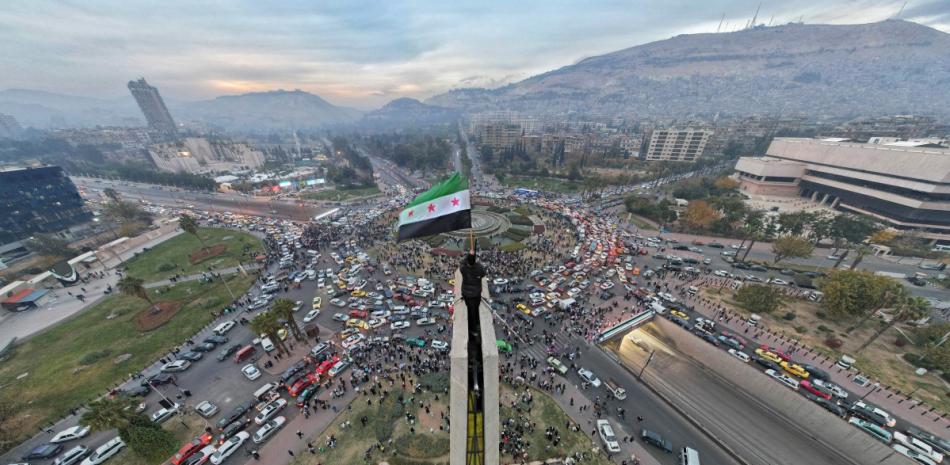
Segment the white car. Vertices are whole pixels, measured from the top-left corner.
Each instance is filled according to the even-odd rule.
[[[175,361],[167,363],[160,370],[165,373],[172,373],[181,372],[186,370],[191,366],[191,362],[187,360],[175,360]]]
[[[262,425],[275,415],[287,405],[287,401],[282,398],[278,398],[263,407],[253,421],[258,425]]]
[[[772,369],[765,370],[765,374],[769,376],[790,388],[797,391],[799,388],[799,382],[794,378],[790,376],[783,373],[779,373]]]
[[[329,377],[334,377],[348,368],[350,364],[346,360],[341,360],[334,364],[328,372]]]
[[[375,329],[380,327],[384,325],[387,321],[385,318],[374,318],[367,321],[367,325],[371,328]]]
[[[303,302],[298,300],[295,303],[292,311],[295,312],[299,311],[303,306]]]
[[[349,318],[347,315],[340,313],[335,313],[332,318],[334,321],[343,322],[345,323]]]
[[[602,384],[598,377],[594,375],[591,371],[584,368],[579,368],[577,372],[580,377],[591,384],[595,388],[599,388]]]
[[[218,406],[214,404],[209,401],[204,401],[195,406],[196,412],[201,416],[205,418],[211,417],[216,414],[219,410]]]
[[[721,277],[729,277],[730,275],[727,271],[721,270],[717,270],[712,273],[715,275]]]
[[[53,461],[53,465],[74,465],[79,463],[89,452],[88,446],[78,445],[64,452]]]
[[[346,338],[342,343],[342,348],[347,349],[365,340],[365,336],[359,332],[358,334],[354,334]]]
[[[223,335],[228,332],[236,325],[234,321],[227,321],[220,324],[213,329],[213,332],[218,335]]]
[[[243,367],[241,371],[249,380],[255,380],[261,377],[261,372],[256,366],[252,364],[248,364]]]
[[[283,416],[278,416],[263,424],[252,436],[252,441],[257,444],[263,443],[265,441],[272,435],[286,424],[286,418]]]
[[[440,340],[432,340],[431,345],[431,347],[437,350],[444,350],[448,349],[449,345],[445,342]]]
[[[824,388],[830,391],[836,397],[843,399],[848,399],[849,393],[842,388],[836,384],[831,382],[825,381],[818,379],[814,379],[810,381],[816,385]]]
[[[598,419],[596,423],[599,435],[605,447],[609,453],[619,453],[621,450],[619,443],[613,430],[607,419]]]
[[[50,443],[60,443],[82,438],[89,434],[90,430],[88,426],[77,425],[63,430],[50,439]]]
[[[750,361],[750,356],[744,352],[738,351],[735,349],[730,348],[728,351],[729,354],[745,363],[749,363]]]
[[[162,408],[155,412],[150,417],[153,422],[158,423],[162,423],[168,419],[178,411],[178,404],[174,404],[171,408]]]
[[[437,324],[435,319],[430,317],[425,317],[427,318],[421,318],[416,321],[417,326],[424,326]]]
[[[656,294],[663,300],[670,303],[676,303],[677,299],[670,294],[663,292]]]
[[[262,337],[260,341],[261,346],[264,351],[269,353],[275,349],[275,347],[272,341],[267,337]]]
[[[396,321],[391,324],[390,327],[392,331],[399,330],[408,328],[412,325],[407,321]]]
[[[303,323],[308,323],[314,320],[318,317],[320,313],[320,309],[314,309],[307,313],[303,319]]]
[[[390,311],[386,310],[378,310],[371,312],[370,317],[380,319],[389,318],[392,314]]]
[[[501,278],[496,278],[493,280],[493,284],[497,286],[499,286],[508,284],[509,281],[507,279]]]
[[[210,462],[214,465],[219,465],[238,450],[249,437],[250,439],[250,434],[244,431],[242,431],[225,441],[222,445],[218,447],[215,453],[211,455]]]
[[[934,460],[923,453],[907,446],[903,444],[893,444],[892,448],[899,453],[907,457],[917,463],[923,465],[936,465],[940,462]]]
[[[97,448],[85,459],[82,461],[80,465],[100,465],[121,451],[125,447],[125,443],[119,437],[115,437]]]
[[[330,303],[335,306],[340,307],[344,307],[346,306],[346,302],[341,299],[337,298],[335,298],[330,300]]]

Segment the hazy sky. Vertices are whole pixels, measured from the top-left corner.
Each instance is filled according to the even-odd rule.
[[[393,98],[405,96],[423,98],[455,87],[496,86],[572,63],[580,59],[683,33],[714,32],[725,12],[725,30],[743,27],[761,0],[644,0],[606,1],[512,0],[344,1],[322,0],[170,0],[154,1],[118,0],[5,0],[0,3],[0,88],[28,88],[99,97],[122,97],[127,80],[143,76],[169,99],[191,100],[250,91],[299,88],[319,94],[334,103],[364,108],[376,107]],[[880,21],[897,15],[905,0],[763,0],[758,22],[779,24],[803,18],[806,23],[856,23]],[[950,0],[910,0],[901,17],[950,32]]]

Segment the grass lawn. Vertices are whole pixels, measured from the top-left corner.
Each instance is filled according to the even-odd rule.
[[[341,188],[307,193],[303,194],[302,198],[313,200],[345,201],[353,198],[369,196],[379,194],[381,190],[376,186],[360,188]]]
[[[38,427],[64,416],[72,408],[80,406],[100,396],[132,373],[151,363],[212,320],[211,311],[220,312],[231,300],[223,284],[217,281],[210,284],[195,282],[183,283],[149,292],[156,301],[172,300],[181,302],[183,306],[166,324],[146,333],[139,332],[136,325],[136,316],[148,306],[145,302],[136,298],[120,295],[110,297],[65,322],[46,330],[13,349],[10,358],[0,364],[0,396],[6,399],[15,399],[15,403],[24,407],[17,414],[22,421],[24,436],[36,432]],[[233,274],[226,277],[233,291],[240,295],[250,287],[254,278]],[[127,354],[128,359],[115,364],[116,358]]]
[[[564,179],[547,177],[525,176],[505,176],[502,184],[508,187],[518,187],[549,192],[564,193],[573,193],[578,192],[584,189],[583,183],[578,181],[571,181]]]
[[[836,359],[845,353],[856,358],[855,366],[863,373],[879,380],[883,384],[907,393],[919,388],[914,396],[943,412],[950,412],[950,400],[947,396],[947,387],[934,375],[919,376],[915,374],[915,367],[903,360],[901,355],[906,352],[919,352],[910,344],[899,348],[895,343],[899,333],[893,327],[860,353],[856,351],[879,327],[879,320],[873,319],[865,323],[863,327],[855,330],[848,334],[846,330],[853,322],[836,322],[819,317],[820,306],[804,300],[787,299],[781,308],[770,315],[762,315],[763,323],[774,332],[783,332],[788,336],[803,342],[829,358]],[[706,296],[712,300],[719,300],[738,313],[748,316],[749,312],[735,305],[730,290],[726,289],[721,297],[715,290],[703,289]],[[844,344],[838,349],[831,349],[824,342],[831,337],[840,339]],[[783,318],[790,311],[796,315],[792,321]]]
[[[222,254],[207,259],[195,264],[190,264],[189,255],[200,250],[202,246],[198,239],[187,233],[183,233],[152,248],[146,253],[141,253],[125,263],[129,275],[139,277],[147,283],[163,280],[176,274],[190,275],[206,271],[209,266],[216,269],[236,266],[239,262],[250,263],[255,255],[263,249],[261,241],[254,236],[242,231],[219,228],[200,228],[199,234],[209,248],[222,244],[228,247]],[[249,252],[245,253],[247,247]]]

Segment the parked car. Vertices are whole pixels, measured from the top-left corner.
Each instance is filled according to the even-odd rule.
[[[282,398],[278,398],[263,407],[253,421],[258,425],[262,425],[273,417],[287,405],[287,401]]]
[[[167,373],[171,373],[182,372],[186,370],[191,366],[191,362],[187,360],[176,360],[165,364],[161,369],[162,372]]]
[[[46,444],[41,444],[35,447],[22,457],[23,460],[28,460],[48,459],[54,457],[62,451],[63,447],[61,444],[45,443]]]
[[[119,437],[115,437],[97,448],[87,457],[81,462],[81,465],[99,465],[103,463],[120,452],[125,447],[125,443]]]
[[[654,446],[662,450],[667,453],[672,454],[673,450],[672,443],[664,438],[659,434],[650,430],[644,429],[641,432],[641,439],[646,443]]]
[[[591,384],[595,388],[599,388],[602,383],[600,379],[591,371],[582,367],[577,370],[579,376],[583,379]]]
[[[91,452],[85,445],[78,445],[68,450],[54,460],[52,465],[73,465],[77,464]]]
[[[237,451],[250,436],[247,432],[241,431],[224,442],[210,458],[210,462],[214,465],[218,465],[224,462],[229,457]]]
[[[286,418],[283,416],[278,416],[263,424],[252,436],[252,440],[256,445],[264,442],[286,424]]]
[[[90,430],[88,426],[77,425],[63,430],[58,433],[50,439],[50,443],[60,443],[82,438],[89,434]]]
[[[198,414],[204,418],[208,418],[216,414],[219,410],[218,406],[209,401],[204,401],[196,405],[195,409]]]
[[[247,379],[251,380],[255,380],[261,377],[261,372],[256,366],[252,364],[248,364],[243,367],[241,371]]]

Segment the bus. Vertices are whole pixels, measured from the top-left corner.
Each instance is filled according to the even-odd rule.
[[[535,198],[539,196],[539,191],[535,190],[532,190],[524,188],[518,188],[514,190],[513,194],[519,196],[530,198]]]
[[[252,356],[256,353],[256,348],[252,345],[247,345],[240,349],[235,355],[234,359],[235,363],[239,363],[246,360]]]

